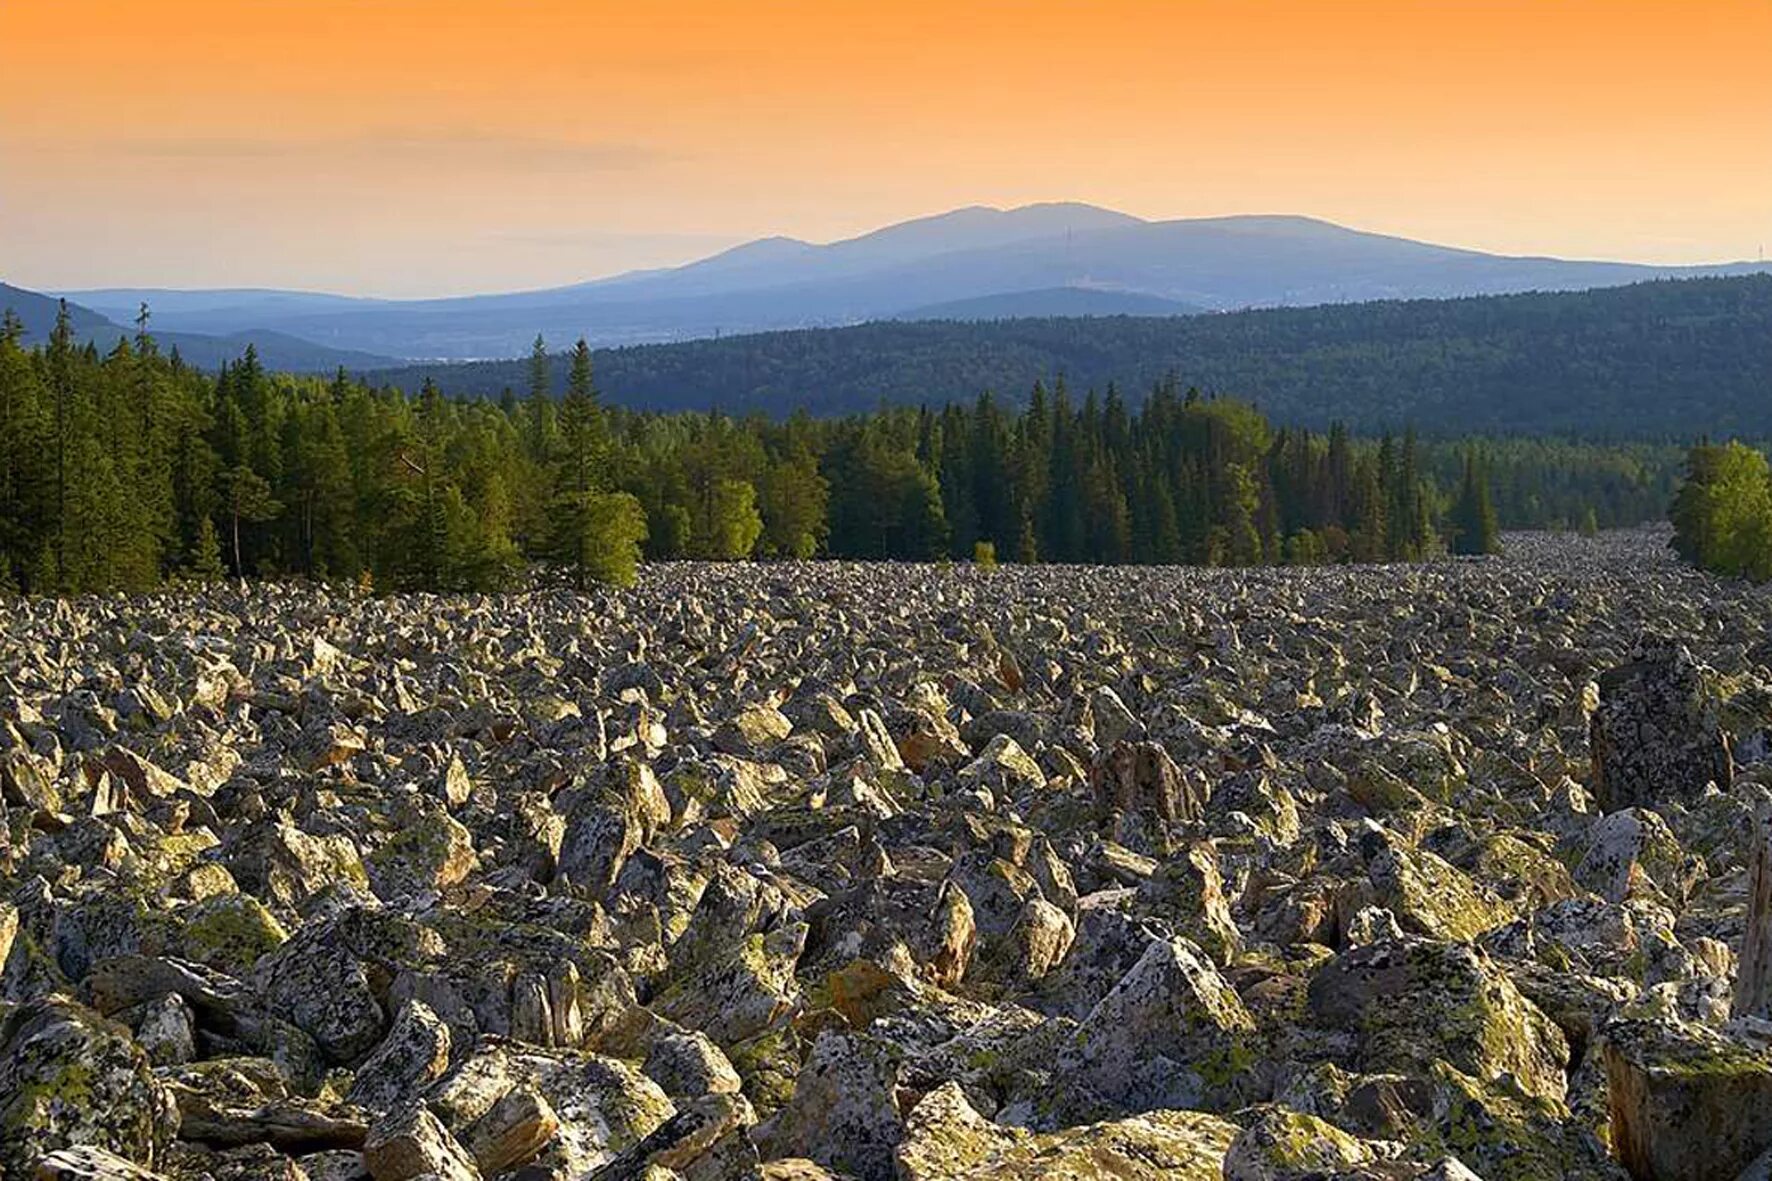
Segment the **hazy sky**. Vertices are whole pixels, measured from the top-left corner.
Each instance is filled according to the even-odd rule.
[[[822,241],[960,205],[1082,199],[1151,218],[1294,211],[1366,228],[1491,250],[1673,262],[1750,258],[1772,242],[1772,0],[1065,0],[889,2],[709,0],[0,0],[0,278],[32,287],[264,285],[408,296],[548,285],[695,257],[744,238],[781,233]]]

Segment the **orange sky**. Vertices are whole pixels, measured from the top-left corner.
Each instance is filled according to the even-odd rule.
[[[1291,211],[1409,236],[1502,251],[1679,262],[1749,257],[1772,242],[1772,0],[1060,0],[852,3],[845,0],[597,0],[0,0],[0,278],[32,286],[255,284],[406,295],[544,285],[697,256],[744,238],[779,232],[822,241],[962,204],[1081,199],[1152,217]]]

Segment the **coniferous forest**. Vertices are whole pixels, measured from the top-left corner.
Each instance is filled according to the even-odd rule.
[[[1636,524],[1665,510],[1674,466],[1660,451],[1523,440],[1421,444],[1410,434],[1374,439],[1277,427],[1248,405],[1159,383],[1133,403],[1113,386],[1083,393],[1038,383],[1019,408],[986,393],[969,405],[889,409],[837,419],[638,413],[605,406],[583,342],[569,355],[563,390],[538,338],[523,391],[495,400],[450,397],[430,382],[413,396],[353,380],[267,373],[251,350],[212,377],[156,346],[144,311],[137,334],[106,353],[77,343],[65,319],[44,346],[26,349],[14,322],[0,336],[0,583],[27,593],[78,593],[234,575],[316,577],[386,590],[493,589],[538,565],[576,582],[631,582],[638,559],[834,557],[922,560],[974,557],[1025,562],[1241,564],[1393,560],[1494,548],[1497,526]]]

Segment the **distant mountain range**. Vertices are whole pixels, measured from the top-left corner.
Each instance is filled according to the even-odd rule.
[[[115,323],[127,323],[144,299],[153,309],[155,331],[225,338],[273,332],[280,348],[299,340],[322,349],[296,368],[326,368],[341,354],[447,360],[519,356],[539,331],[558,350],[582,335],[599,345],[695,339],[735,333],[924,318],[982,320],[1029,315],[1173,315],[1181,312],[1608,287],[1651,279],[1742,274],[1768,268],[1761,262],[1679,267],[1494,255],[1363,232],[1300,216],[1255,216],[1155,221],[1071,202],[999,210],[974,206],[822,245],[782,237],[758,240],[680,267],[639,272],[548,290],[427,300],[379,300],[276,290],[185,291],[109,289],[66,292],[68,297]]]

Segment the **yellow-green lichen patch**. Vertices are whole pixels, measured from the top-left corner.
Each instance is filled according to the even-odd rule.
[[[212,896],[191,904],[182,911],[184,923],[182,945],[186,957],[235,975],[244,975],[259,958],[284,943],[289,937],[282,925],[264,905],[250,895],[235,893]]]

